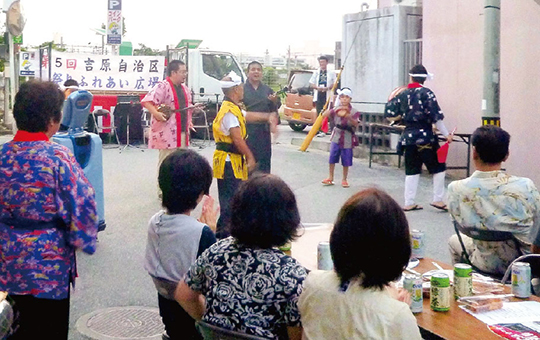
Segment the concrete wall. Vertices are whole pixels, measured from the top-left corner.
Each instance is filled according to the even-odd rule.
[[[369,112],[383,112],[384,106],[391,91],[396,87],[402,85],[406,82],[403,78],[403,40],[420,38],[422,33],[421,21],[422,17],[422,9],[418,7],[394,6],[369,11],[345,15],[343,22],[342,57],[344,68],[342,79],[342,86],[348,86],[353,90],[355,106],[359,110]],[[354,40],[358,31],[358,37]],[[347,58],[349,50],[351,51]]]
[[[470,133],[481,124],[481,113],[483,61],[483,0],[423,0],[423,63],[429,71],[435,74],[435,79],[425,84],[434,90],[445,114],[445,123],[449,129],[457,126],[459,132]],[[509,161],[503,165],[513,174],[529,177],[540,186],[540,151],[538,133],[540,124],[540,51],[540,6],[536,0],[502,0],[501,13],[501,126],[512,135]],[[457,144],[450,150],[449,163],[464,163],[465,147]]]

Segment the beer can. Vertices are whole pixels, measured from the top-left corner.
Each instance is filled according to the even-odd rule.
[[[454,266],[454,296],[456,300],[461,297],[464,297],[473,295],[472,276],[472,268],[469,264],[457,263]]]
[[[430,283],[431,283],[430,294],[430,306],[432,310],[437,311],[449,311],[450,307],[450,299],[451,295],[450,286],[450,280],[448,275],[441,272],[437,272],[432,275]]]
[[[328,241],[323,241],[318,244],[318,250],[317,248],[318,257],[317,268],[320,270],[333,270],[333,262],[331,257],[330,246]]]
[[[286,254],[287,255],[291,256],[292,243],[290,242],[288,242],[283,245],[277,248]]]
[[[410,308],[413,313],[419,313],[423,312],[423,281],[421,277],[417,276],[413,282],[411,297],[411,304]]]
[[[420,259],[424,257],[424,245],[424,232],[419,230],[413,229],[415,230],[411,230],[411,257],[416,258]]]
[[[512,267],[512,294],[519,298],[529,298],[531,295],[531,271],[530,264],[525,262],[515,262]]]
[[[411,301],[410,308],[413,313],[419,313],[423,311],[423,293],[422,284],[423,282],[420,276],[408,274],[406,274],[403,279],[403,288],[407,290],[411,297]]]
[[[416,276],[417,275],[409,274],[404,274],[403,277],[403,289],[407,290],[410,294],[411,293],[414,280]]]

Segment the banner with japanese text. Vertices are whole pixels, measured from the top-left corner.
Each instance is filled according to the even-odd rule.
[[[165,58],[162,56],[132,56],[90,55],[65,53],[61,52],[53,51],[51,61],[52,72],[51,81],[61,85],[68,79],[73,79],[77,81],[80,87],[89,90],[132,91],[149,91],[155,84],[163,79],[165,66]]]

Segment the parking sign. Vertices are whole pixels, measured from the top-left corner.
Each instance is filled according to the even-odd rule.
[[[122,21],[121,0],[108,0],[108,15],[106,31],[107,31],[107,44],[111,44],[120,45],[122,40]]]

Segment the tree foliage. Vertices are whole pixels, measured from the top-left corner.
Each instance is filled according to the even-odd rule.
[[[160,49],[153,49],[149,47],[142,43],[139,43],[139,48],[133,50],[133,55],[136,56],[154,56],[163,55],[166,53],[163,51],[158,50]]]
[[[52,50],[55,50],[61,52],[65,52],[66,50],[66,48],[63,48],[59,45],[55,43],[53,42],[55,41],[46,41],[39,45],[38,48],[47,47],[50,45],[52,46]]]

